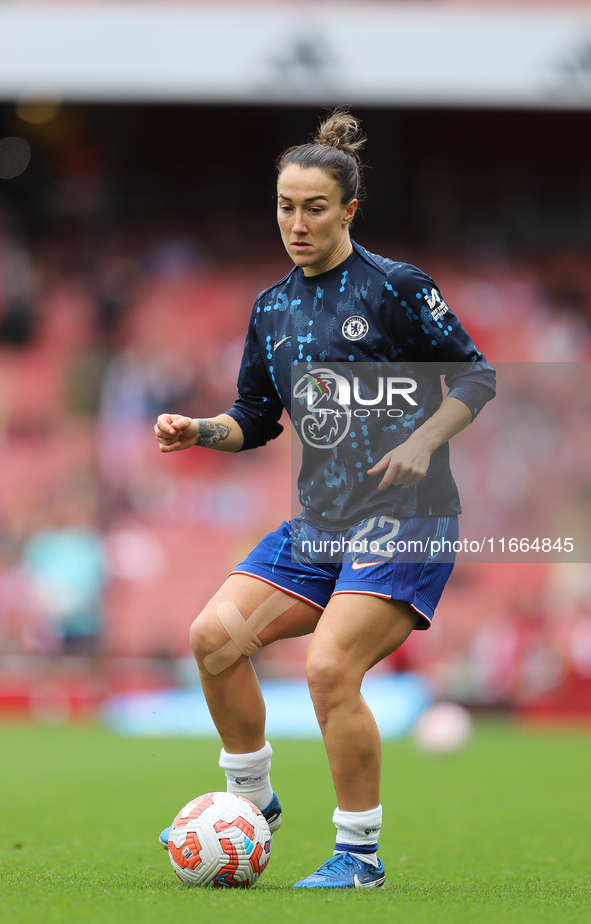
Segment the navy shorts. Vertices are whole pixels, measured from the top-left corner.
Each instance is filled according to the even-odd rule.
[[[231,573],[251,575],[323,609],[333,594],[346,593],[366,594],[408,603],[420,616],[416,629],[426,629],[430,626],[436,606],[454,566],[454,554],[440,554],[433,549],[452,549],[459,536],[457,517],[428,517],[396,520],[390,517],[373,517],[341,533],[316,529],[298,518],[282,524],[277,530],[266,535],[250,553]],[[408,549],[409,544],[424,551],[409,556],[398,549]]]

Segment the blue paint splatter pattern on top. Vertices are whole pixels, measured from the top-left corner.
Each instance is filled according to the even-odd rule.
[[[403,369],[418,363],[429,364],[433,373],[422,389],[418,408],[405,408],[406,417],[381,419],[367,434],[360,425],[352,428],[358,437],[345,440],[327,454],[305,449],[299,485],[306,521],[341,528],[359,521],[379,510],[396,516],[455,515],[460,511],[459,497],[450,471],[447,445],[434,452],[428,474],[416,488],[393,487],[377,492],[378,477],[367,476],[367,470],[386,453],[401,443],[438,409],[442,399],[440,375],[444,376],[450,395],[462,401],[476,414],[495,393],[494,373],[442,296],[434,281],[418,268],[373,254],[353,242],[353,252],[343,263],[320,276],[308,277],[297,267],[257,297],[250,320],[238,382],[238,398],[228,413],[238,422],[244,434],[244,450],[262,445],[282,432],[279,420],[284,407],[296,422],[300,408],[292,408],[292,366],[299,375],[324,363],[366,363],[396,362]],[[346,335],[365,330],[365,325],[345,322],[360,317],[367,322],[367,331],[355,341]]]

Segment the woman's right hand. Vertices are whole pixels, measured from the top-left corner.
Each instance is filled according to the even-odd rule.
[[[161,452],[179,451],[194,446],[199,432],[199,420],[175,414],[161,414],[158,418],[154,429],[156,438]]]

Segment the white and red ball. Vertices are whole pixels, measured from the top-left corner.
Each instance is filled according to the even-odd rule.
[[[168,842],[169,857],[173,868],[182,882],[189,886],[211,886],[219,888],[247,888],[257,880],[268,864],[271,851],[271,835],[266,819],[255,805],[240,796],[223,792],[214,792],[199,796],[183,807],[174,820]]]
[[[443,701],[436,703],[425,709],[416,722],[413,731],[414,742],[421,750],[434,754],[441,754],[450,753],[457,750],[466,744],[472,733],[473,724],[470,714],[467,709],[456,703]]]

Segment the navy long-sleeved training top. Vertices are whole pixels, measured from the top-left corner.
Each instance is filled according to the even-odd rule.
[[[303,461],[298,483],[303,519],[321,528],[336,530],[354,525],[377,513],[397,517],[457,515],[461,510],[458,493],[450,471],[448,443],[434,451],[426,477],[415,487],[391,486],[380,492],[376,489],[382,477],[365,474],[385,453],[401,443],[438,409],[443,398],[440,376],[444,376],[449,395],[464,402],[475,416],[495,393],[495,373],[448,306],[433,279],[414,266],[375,255],[353,242],[353,252],[342,264],[325,273],[307,278],[299,266],[257,296],[251,316],[238,381],[238,397],[228,414],[236,420],[244,434],[243,450],[263,445],[283,432],[279,420],[284,407],[300,432],[306,402],[293,397],[293,384],[307,374],[322,385],[317,373],[325,363],[388,363],[396,366],[380,367],[417,382],[412,405],[402,396],[396,396],[398,418],[372,410],[366,417],[351,407],[347,432],[337,445],[322,449],[313,448],[303,439]],[[356,393],[364,394],[362,384]]]

